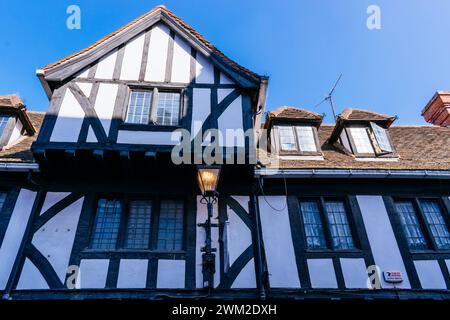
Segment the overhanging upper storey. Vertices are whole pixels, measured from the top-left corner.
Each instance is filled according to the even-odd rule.
[[[50,150],[59,150],[75,155],[81,150],[88,150],[101,154],[104,150],[125,154],[130,151],[151,154],[170,151],[184,139],[179,129],[183,129],[190,134],[189,140],[193,142],[198,136],[203,147],[212,141],[219,141],[219,147],[249,149],[249,139],[235,136],[253,129],[258,122],[257,116],[264,107],[268,78],[257,74],[241,66],[226,56],[192,28],[163,6],[159,6],[81,51],[39,69],[37,73],[50,100],[50,105],[37,141],[32,148],[38,159],[47,159],[43,154]],[[211,129],[216,129],[219,136],[210,136]],[[227,130],[233,131],[232,135],[227,135]]]

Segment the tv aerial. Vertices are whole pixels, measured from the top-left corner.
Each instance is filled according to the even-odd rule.
[[[332,111],[334,120],[336,121],[336,115],[333,102],[333,94],[338,84],[342,77],[342,74],[340,74],[340,75],[334,84],[334,85],[328,94],[322,101],[315,105],[315,108],[319,106],[326,101],[329,101],[331,106]]]

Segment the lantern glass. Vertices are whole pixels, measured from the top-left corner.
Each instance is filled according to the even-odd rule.
[[[216,191],[220,172],[220,168],[212,167],[200,167],[199,166],[197,175],[199,187],[203,196],[213,195]]]

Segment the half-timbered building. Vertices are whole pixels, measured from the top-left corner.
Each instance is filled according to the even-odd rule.
[[[292,107],[281,107],[263,116],[268,80],[234,62],[168,9],[159,6],[86,48],[38,70],[37,74],[50,102],[47,113],[28,112],[18,96],[0,96],[0,292],[3,299],[215,298],[450,298],[450,161],[449,92],[438,92],[422,112],[430,126],[396,126],[395,117],[358,109],[346,109],[336,119],[336,124],[323,124],[321,114]],[[211,144],[217,147],[211,152],[221,177],[208,205],[197,181],[199,168],[206,164],[202,156]],[[174,161],[174,148],[184,145],[182,161]]]

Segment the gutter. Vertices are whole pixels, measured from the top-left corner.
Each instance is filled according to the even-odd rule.
[[[444,170],[434,171],[436,170],[400,170],[356,169],[255,169],[255,177],[274,178],[353,178],[377,178],[384,179],[388,178],[397,179],[450,179],[450,171]]]
[[[36,163],[16,163],[0,162],[0,171],[19,172],[28,172],[32,171],[39,172],[39,165]]]

